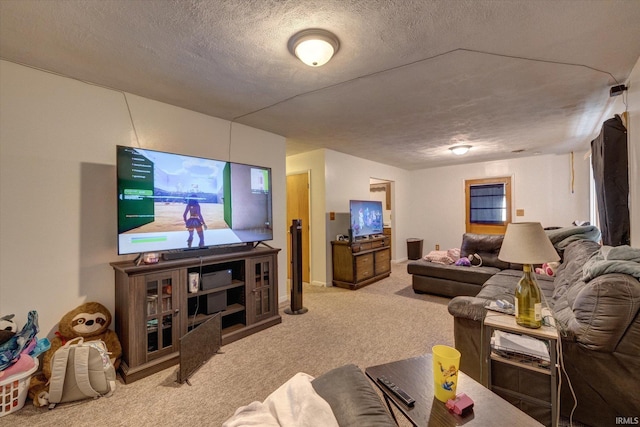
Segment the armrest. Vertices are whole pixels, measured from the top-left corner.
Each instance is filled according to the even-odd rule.
[[[485,315],[485,307],[488,302],[486,299],[482,298],[466,296],[457,296],[450,301],[448,305],[448,310],[451,315],[455,317],[465,318],[476,321],[482,321]]]
[[[334,369],[313,380],[312,385],[316,392],[329,403],[340,426],[362,426],[381,427],[396,426],[370,382],[364,374],[356,365],[349,364]]]

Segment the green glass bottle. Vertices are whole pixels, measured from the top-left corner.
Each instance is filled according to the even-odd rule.
[[[525,264],[523,267],[524,276],[519,281],[515,291],[515,315],[517,324],[529,328],[540,328],[542,323],[542,315],[541,292],[532,271],[532,265]]]

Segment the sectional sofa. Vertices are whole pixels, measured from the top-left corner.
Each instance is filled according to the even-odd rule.
[[[640,401],[638,394],[640,379],[640,281],[640,263],[627,264],[629,274],[616,273],[615,262],[594,277],[587,267],[593,265],[604,249],[596,241],[580,238],[554,242],[563,259],[555,277],[536,276],[546,303],[551,310],[560,334],[563,366],[560,412],[563,416],[570,417],[574,402],[568,383],[569,379],[577,399],[577,406],[573,415],[574,419],[593,426],[615,425],[617,417],[637,417],[640,413]],[[491,276],[481,287],[476,296],[457,296],[449,302],[448,309],[454,320],[455,347],[462,353],[461,370],[486,386],[487,359],[482,346],[483,323],[490,301],[512,297],[522,271],[506,269]],[[541,396],[548,388],[548,378],[524,377],[514,370],[511,380],[534,395],[540,390]],[[535,407],[530,414],[537,418],[545,417]],[[514,402],[530,409],[530,402]]]
[[[471,267],[443,264],[429,261],[423,258],[418,260],[407,262],[407,272],[412,275],[412,288],[417,293],[427,293],[449,297],[453,297],[462,295],[469,296],[474,296],[480,291],[483,284],[496,273],[506,269],[522,269],[522,265],[515,265],[499,260],[498,256],[504,236],[500,235],[493,235],[465,233],[462,239],[462,244],[460,248],[460,257],[467,257],[471,255],[478,255],[483,265],[475,265]]]

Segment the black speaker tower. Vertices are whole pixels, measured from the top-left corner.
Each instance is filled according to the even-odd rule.
[[[302,265],[302,228],[301,219],[294,219],[290,228],[291,242],[291,307],[284,310],[285,314],[303,314],[307,312],[307,308],[303,307],[302,296],[303,298]]]

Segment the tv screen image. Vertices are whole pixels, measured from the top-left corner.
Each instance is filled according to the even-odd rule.
[[[354,238],[361,237],[383,233],[383,210],[381,201],[373,201],[369,200],[365,201],[355,200],[350,200],[350,224]]]
[[[207,247],[273,240],[272,220],[271,168],[256,166],[131,147],[117,146],[117,174],[118,254],[127,254]]]

